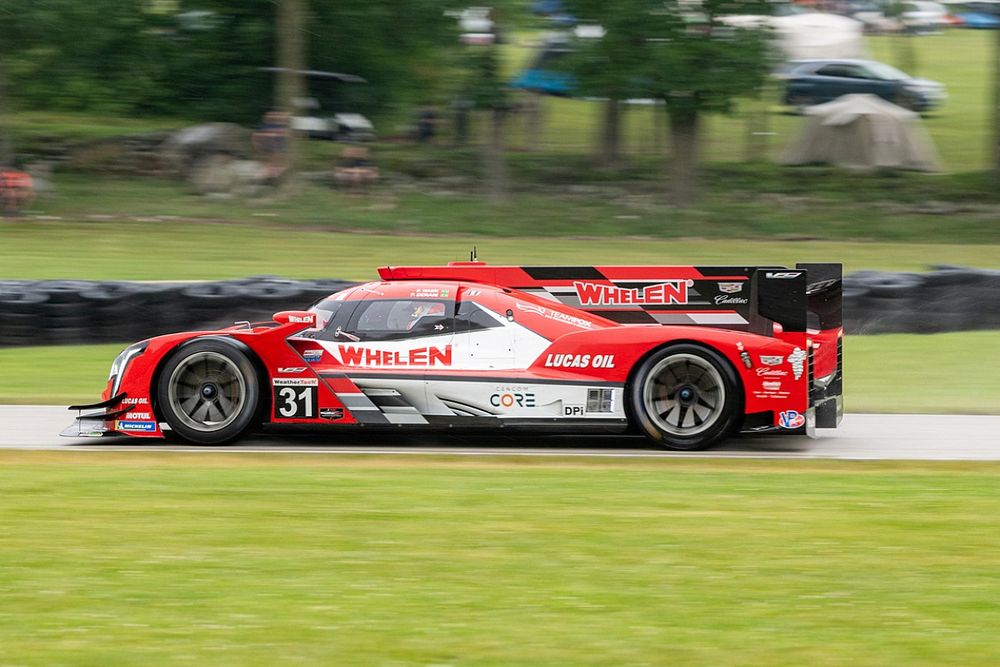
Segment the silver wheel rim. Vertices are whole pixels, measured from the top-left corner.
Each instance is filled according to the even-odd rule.
[[[647,376],[643,389],[643,400],[647,415],[659,429],[672,435],[689,436],[699,434],[711,427],[722,414],[726,397],[724,382],[716,367],[702,357],[691,354],[674,354],[660,361]]]
[[[202,432],[213,432],[223,429],[234,421],[240,413],[246,399],[246,384],[242,373],[232,360],[218,352],[198,352],[183,359],[170,375],[168,386],[168,401],[174,413],[186,427]]]

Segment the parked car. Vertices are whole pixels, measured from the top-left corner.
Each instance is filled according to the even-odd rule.
[[[937,107],[947,99],[947,94],[942,83],[912,77],[891,66],[874,61],[850,59],[802,60],[789,62],[779,76],[786,80],[784,103],[799,108],[830,101],[846,94],[873,94],[908,109],[921,112]]]
[[[925,0],[916,0],[909,2],[903,2],[901,18],[905,29],[914,34],[931,34],[940,32],[949,25],[948,17],[949,13],[946,7],[938,3]]]
[[[991,14],[973,12],[971,13],[962,13],[957,15],[957,18],[961,19],[964,26],[971,29],[996,29],[1000,28],[1000,18]]]

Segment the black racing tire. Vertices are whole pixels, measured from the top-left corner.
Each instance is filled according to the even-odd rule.
[[[740,423],[743,403],[742,384],[730,363],[716,351],[697,344],[679,343],[665,346],[647,357],[636,370],[626,390],[631,425],[648,438],[656,447],[674,450],[701,450],[716,444],[736,429]]]
[[[214,338],[205,338],[183,345],[169,358],[160,370],[156,390],[156,406],[160,415],[179,439],[198,445],[221,445],[233,441],[253,425],[257,416],[261,393],[258,373],[248,353],[240,349],[240,344],[229,340]]]

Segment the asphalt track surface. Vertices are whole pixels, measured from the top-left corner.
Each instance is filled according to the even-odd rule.
[[[838,430],[819,429],[819,438],[783,435],[741,436],[707,452],[683,453],[646,449],[644,438],[631,436],[577,436],[528,434],[523,432],[396,432],[351,430],[316,433],[277,433],[246,438],[236,445],[209,448],[189,447],[163,441],[143,441],[123,437],[87,438],[63,438],[58,435],[77,415],[59,406],[0,406],[0,449],[79,451],[151,451],[274,452],[334,455],[341,454],[446,455],[473,456],[504,455],[551,457],[568,456],[621,458],[660,457],[793,458],[929,460],[1000,460],[1000,416],[848,414]]]

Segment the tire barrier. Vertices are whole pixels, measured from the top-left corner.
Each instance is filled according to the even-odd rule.
[[[232,325],[236,320],[269,321],[276,311],[308,308],[315,301],[356,283],[338,280],[299,281],[267,276],[260,276],[242,280],[190,283],[145,283],[110,281],[0,281],[0,347],[35,345],[134,341],[170,332],[219,328]]]
[[[331,279],[308,281],[291,280],[270,276],[259,276],[241,280],[191,283],[151,283],[54,280],[50,281],[0,281],[0,346],[9,346],[134,341],[169,332],[226,327],[237,320],[268,321],[276,311],[308,308],[315,301],[355,283]],[[1000,272],[938,265],[930,273],[898,273],[863,271],[846,276],[843,282],[845,328],[848,334],[909,333],[931,333],[983,329],[1000,329]]]
[[[909,333],[936,333],[971,330],[1000,329],[1000,271],[975,269],[946,265],[936,265],[927,273],[895,273],[872,271],[861,271],[845,276],[843,284],[845,330],[849,334]]]

